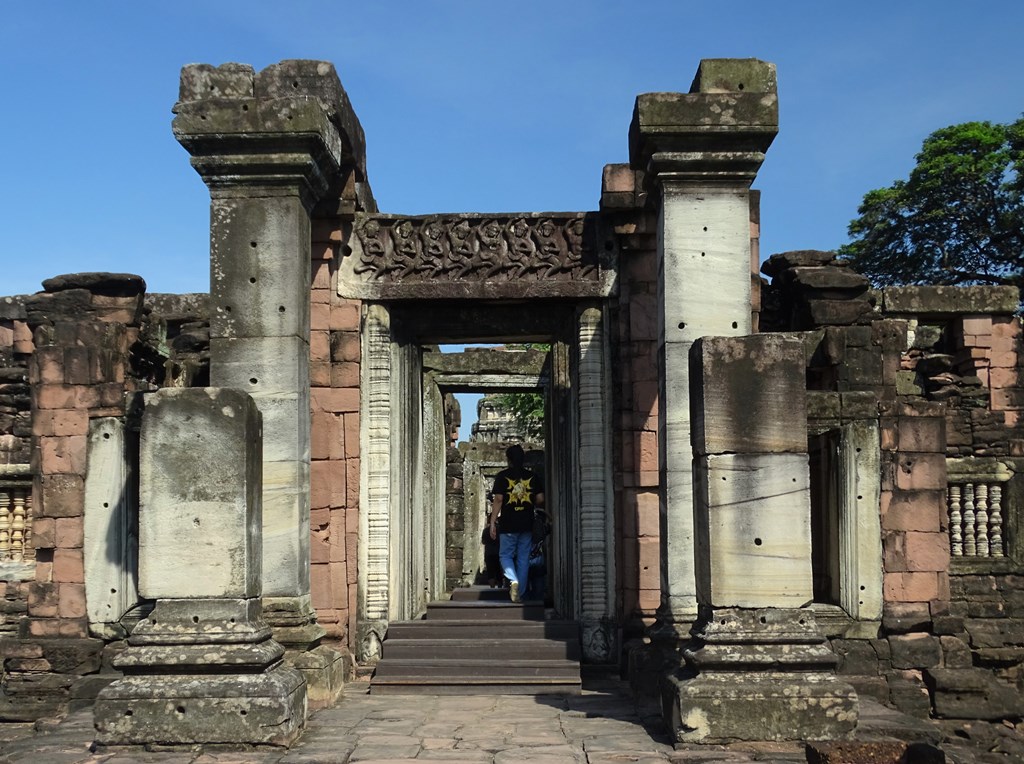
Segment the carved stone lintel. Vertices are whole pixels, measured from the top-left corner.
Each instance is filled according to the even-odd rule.
[[[466,289],[481,291],[478,296],[504,296],[510,290],[541,295],[553,287],[563,291],[568,286],[584,296],[602,294],[607,288],[607,263],[602,260],[596,216],[586,213],[546,213],[536,214],[398,217],[385,215],[358,215],[350,241],[350,254],[341,265],[339,284],[342,293],[362,297],[416,297],[424,287],[431,289],[431,296],[472,296]]]

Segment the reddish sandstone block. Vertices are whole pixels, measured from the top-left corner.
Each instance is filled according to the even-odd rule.
[[[660,501],[657,493],[650,491],[645,491],[637,494],[636,500],[637,516],[637,528],[639,537],[652,538],[658,538],[660,534]]]
[[[330,325],[331,305],[322,303],[311,303],[310,329],[314,331],[330,331]]]
[[[940,531],[942,520],[946,512],[945,490],[933,490],[932,491],[888,492],[883,493],[888,499],[884,504],[881,518],[883,530],[900,531],[914,531],[936,533]]]
[[[949,540],[947,534],[937,532],[931,533],[910,531],[905,534],[905,544],[907,569],[911,571],[947,571],[950,560]]]
[[[29,381],[33,384],[62,384],[64,380],[64,372],[63,361],[64,357],[63,348],[52,346],[46,346],[38,349],[33,355],[29,363]]]
[[[636,185],[636,177],[633,169],[627,164],[606,164],[603,169],[602,188],[602,193],[633,193]]]
[[[1012,368],[1017,366],[1018,358],[1017,353],[1013,350],[1006,350],[997,352],[993,349],[990,359],[989,366],[993,368]]]
[[[359,387],[360,381],[360,364],[353,362],[338,362],[331,365],[331,377],[330,386],[336,388],[355,388]]]
[[[76,388],[62,384],[55,384],[45,383],[33,387],[35,409],[67,409],[75,407],[76,397]]]
[[[928,602],[940,599],[939,574],[932,572],[889,572],[883,574],[883,596],[885,601],[894,602]]]
[[[991,388],[1000,388],[1013,387],[1017,385],[1019,376],[1017,368],[992,367],[989,371],[989,377]]]
[[[638,605],[641,612],[647,614],[653,615],[660,605],[660,589],[643,589],[638,592]]]
[[[311,403],[314,411],[337,413],[357,412],[359,407],[359,394],[357,389],[349,388],[336,389],[332,388],[316,388],[311,391]]]
[[[40,436],[63,436],[88,435],[89,412],[85,410],[71,409],[48,409],[37,411],[33,419],[33,434]]]
[[[331,359],[335,362],[359,362],[361,355],[360,333],[356,331],[331,331]]]
[[[83,517],[79,517],[61,518],[57,518],[55,522],[56,528],[56,547],[64,549],[80,548],[83,547]]]
[[[660,589],[660,543],[658,538],[640,538],[637,543],[638,549],[638,580],[640,589]]]
[[[346,489],[346,508],[351,509],[358,508],[359,504],[360,482],[360,459],[345,459]]]
[[[330,461],[325,463],[331,465],[331,491],[330,506],[333,508],[345,507],[347,504],[347,478],[346,471],[343,467],[344,462]]]
[[[102,383],[91,388],[79,388],[81,392],[78,399],[81,401],[88,400],[93,391],[98,392],[98,402],[89,407],[123,407],[125,393],[123,384],[115,382]]]
[[[63,349],[63,356],[64,372],[63,381],[68,384],[81,385],[87,385],[100,380],[93,376],[93,362],[90,349],[86,347],[68,347]]]
[[[330,291],[331,287],[331,279],[330,264],[327,260],[321,259],[314,259],[311,265],[312,289],[315,290]]]
[[[310,560],[312,564],[326,563],[330,561],[330,554],[329,531],[325,529],[311,528],[310,549]]]
[[[28,589],[28,612],[30,616],[44,618],[57,616],[59,603],[59,586],[53,583],[43,582],[30,582]]]
[[[310,435],[311,460],[321,460],[330,458],[332,435],[336,418],[333,414],[315,410],[312,414]]]
[[[344,510],[345,516],[345,534],[357,537],[359,533],[359,510],[355,507],[349,507]]]
[[[65,638],[83,638],[88,637],[88,622],[86,618],[81,618],[77,619],[63,619],[57,622],[58,628],[57,636]]]
[[[1015,410],[1024,409],[1024,389],[1017,387],[1003,388],[991,390],[991,408],[996,411]]]
[[[636,453],[635,459],[636,469],[640,472],[658,472],[658,440],[656,432],[646,431],[634,432],[634,438]]]
[[[339,462],[339,468],[343,468],[344,450],[345,446],[344,425],[344,415],[335,415],[331,415],[330,436],[328,458],[335,461]]]
[[[905,452],[927,452],[940,453],[944,452],[946,443],[945,430],[945,419],[932,417],[899,417],[898,422],[898,428],[899,450]]]
[[[335,218],[314,218],[311,222],[311,240],[315,242],[341,242],[342,238],[342,232],[339,224]]]
[[[658,470],[642,470],[637,473],[636,486],[642,488],[657,488],[660,483],[660,476]]]
[[[32,546],[36,549],[49,549],[56,546],[56,524],[54,518],[37,517],[34,521],[32,527]]]
[[[331,359],[330,332],[326,330],[315,330],[310,332],[310,360],[316,362],[329,362]]]
[[[344,416],[344,454],[346,458],[358,458],[360,451],[359,447],[360,443],[360,421],[358,413],[346,413]]]
[[[35,582],[48,583],[53,582],[52,572],[53,564],[49,561],[41,561],[38,554],[35,566]]]
[[[962,320],[962,332],[966,335],[984,335],[991,334],[993,329],[993,324],[991,315],[981,314],[973,314],[971,315],[965,315]]]
[[[85,584],[69,583],[60,583],[59,588],[59,598],[58,613],[61,618],[82,618],[87,617]]]
[[[352,584],[356,583],[358,576],[358,534],[346,534],[345,541],[346,569],[347,569],[346,578],[348,584]]]
[[[333,601],[332,590],[332,583],[328,564],[324,563],[311,565],[310,570],[311,600],[315,609],[330,608]]]
[[[60,637],[60,621],[51,619],[30,618],[28,621],[28,632],[31,637]]]
[[[332,476],[335,470],[334,463],[326,460],[311,462],[310,480],[311,506],[316,509],[325,508],[331,506],[332,488]]]
[[[87,438],[83,436],[49,437],[39,439],[40,457],[40,468],[43,474],[67,474],[84,475],[86,466],[87,444]]]
[[[53,563],[53,581],[61,583],[84,583],[84,570],[82,549],[62,549],[58,548],[54,550]]]
[[[328,361],[312,361],[310,364],[310,383],[311,387],[332,387],[332,364]]]
[[[356,300],[342,299],[331,303],[330,310],[329,328],[333,330],[358,332],[360,328],[361,302]]]
[[[895,477],[896,487],[902,491],[946,489],[946,467],[944,453],[909,453],[899,452],[897,458]]]
[[[330,535],[330,559],[331,563],[344,562],[346,559],[345,516],[345,510],[342,508],[331,508]]]
[[[14,320],[12,325],[13,343],[13,349],[15,353],[22,353],[26,354],[33,353],[35,349],[32,333],[26,322]]]

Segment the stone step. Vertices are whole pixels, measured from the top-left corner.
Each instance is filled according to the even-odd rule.
[[[482,682],[505,683],[522,679],[533,681],[575,683],[580,681],[580,670],[578,661],[557,659],[500,659],[496,658],[474,659],[465,658],[445,659],[395,659],[383,658],[377,665],[373,681],[402,678],[435,678],[450,684],[478,684]]]
[[[452,638],[444,636],[432,639],[415,638],[395,639],[389,636],[381,648],[384,660],[399,659],[455,659],[492,660],[501,656],[514,656],[519,659],[548,660],[552,659],[579,660],[579,642],[574,639],[528,638],[522,639],[500,638]]]
[[[454,684],[443,678],[421,678],[393,679],[374,680],[370,687],[370,695],[457,695],[461,696],[482,695],[579,695],[582,689],[578,683],[559,680],[524,680],[520,678],[506,682],[498,681],[486,678]]]
[[[509,601],[465,600],[434,601],[427,605],[426,620],[504,620],[509,621],[518,620],[541,621],[545,620],[545,606],[541,603],[513,603]]]
[[[517,639],[567,639],[578,640],[579,628],[575,621],[558,620],[530,621],[522,620],[509,621],[495,620],[482,620],[467,618],[458,620],[424,620],[392,623],[388,626],[387,639],[490,639],[507,637]]]

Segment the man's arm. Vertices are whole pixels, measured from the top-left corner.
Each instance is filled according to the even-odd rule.
[[[503,496],[500,494],[494,494],[492,501],[492,505],[489,524],[490,534],[492,540],[497,540],[497,519],[503,503]]]

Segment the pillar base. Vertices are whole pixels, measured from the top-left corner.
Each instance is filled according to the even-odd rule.
[[[103,745],[138,745],[152,743],[183,746],[214,743],[288,746],[296,739],[306,719],[306,696],[304,679],[298,671],[280,666],[263,674],[205,675],[186,674],[157,676],[147,675],[127,676],[117,680],[99,693],[94,710],[97,743]]]
[[[718,744],[738,741],[839,740],[852,734],[859,718],[856,691],[834,675],[836,659],[816,624],[812,611],[800,608],[764,608],[751,610],[735,608],[707,608],[694,628],[692,647],[682,651],[687,666],[670,674],[662,681],[662,710],[665,723],[677,742]]]
[[[677,676],[666,677],[662,686],[662,705],[665,724],[677,743],[722,744],[739,741],[835,740],[847,737],[854,731],[858,716],[858,702],[853,688],[828,674],[779,672],[737,673],[722,672],[689,678]]]
[[[285,655],[285,664],[301,673],[307,684],[308,709],[311,711],[330,706],[338,699],[351,672],[351,662],[346,655],[325,645],[321,645],[311,650],[302,652],[288,651]]]
[[[306,651],[317,647],[327,632],[316,622],[316,615],[308,595],[291,597],[263,597],[262,602],[263,619],[272,627],[274,639],[283,645],[290,651]]]

